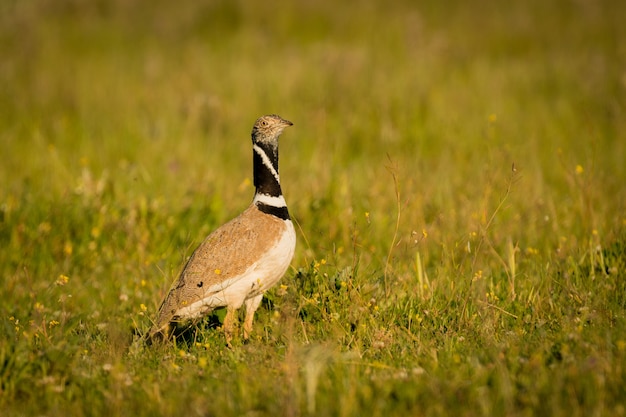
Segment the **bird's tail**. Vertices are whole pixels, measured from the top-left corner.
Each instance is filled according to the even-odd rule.
[[[171,337],[172,333],[172,327],[171,323],[167,323],[161,326],[155,325],[144,335],[144,340],[147,345],[151,345],[161,343],[167,340]]]

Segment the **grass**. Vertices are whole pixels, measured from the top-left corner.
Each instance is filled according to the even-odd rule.
[[[519,2],[503,5],[487,2],[363,2],[356,14],[353,6],[329,1],[252,4],[245,2],[94,2],[37,0],[29,2],[4,1],[0,7],[0,136],[3,157],[0,172],[0,407],[5,415],[231,415],[618,416],[626,414],[626,170],[626,53],[625,6],[618,2]],[[249,132],[256,117],[273,111],[295,123],[281,138],[281,170],[284,192],[298,226],[298,247],[291,269],[258,310],[252,342],[225,348],[222,333],[205,321],[190,340],[158,347],[144,347],[137,336],[147,330],[163,296],[185,259],[206,234],[244,209],[252,197]]]

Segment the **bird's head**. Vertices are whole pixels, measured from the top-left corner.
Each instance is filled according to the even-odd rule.
[[[277,143],[277,140],[285,127],[292,126],[293,123],[280,117],[280,116],[274,114],[263,116],[256,120],[252,130],[252,137],[253,143]]]

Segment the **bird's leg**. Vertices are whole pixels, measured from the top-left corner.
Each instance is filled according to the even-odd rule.
[[[237,314],[236,315],[237,309],[230,306],[227,308],[227,312],[223,324],[223,328],[227,345],[229,347],[231,347],[231,343],[233,335],[233,330],[234,324]]]
[[[259,294],[257,297],[250,298],[245,301],[246,310],[246,314],[244,324],[244,331],[243,335],[246,340],[248,339],[252,331],[252,325],[255,311],[257,310],[263,298],[263,294]]]

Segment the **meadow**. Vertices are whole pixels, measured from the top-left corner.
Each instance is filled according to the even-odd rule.
[[[362,1],[157,1],[5,0],[0,5],[0,415],[4,416],[535,416],[626,416],[626,9],[625,1]],[[280,167],[283,190],[299,235],[295,258],[281,284],[268,292],[256,315],[253,338],[246,344],[238,337],[228,349],[219,325],[223,311],[200,323],[188,337],[163,345],[146,346],[141,339],[155,317],[159,304],[194,247],[213,229],[241,212],[252,199],[250,129],[256,117],[274,112],[295,123],[281,136]]]

